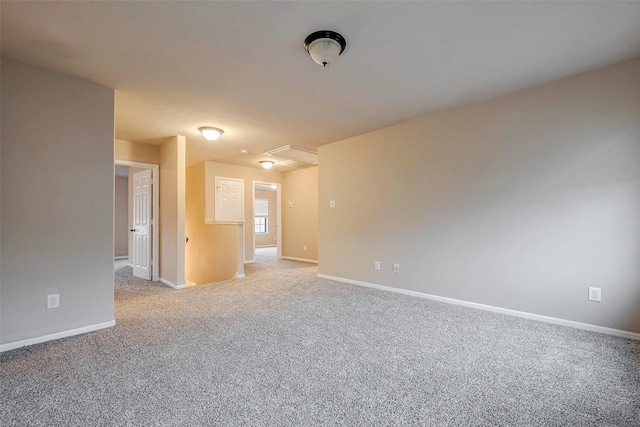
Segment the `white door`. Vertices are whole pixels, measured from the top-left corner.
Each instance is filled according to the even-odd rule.
[[[239,180],[216,177],[216,221],[237,221],[243,219],[243,180]]]
[[[133,222],[131,231],[133,234],[133,255],[131,261],[133,268],[133,276],[149,280],[151,279],[151,220],[152,216],[151,203],[151,194],[152,170],[144,170],[133,175],[134,179],[133,212]]]

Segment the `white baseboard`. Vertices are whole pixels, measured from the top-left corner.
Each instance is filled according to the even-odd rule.
[[[159,281],[166,285],[171,287],[175,289],[182,289],[186,288],[186,284],[181,285],[177,285],[169,281],[162,278],[160,278]]]
[[[245,274],[240,274],[236,273],[234,277],[235,278],[245,278]]]
[[[116,256],[115,255],[114,260],[117,260],[128,259],[128,255],[123,255],[125,256]]]
[[[0,344],[0,352],[3,352],[23,347],[45,342],[82,334],[114,326],[115,324],[115,320],[110,321],[78,328],[28,339],[4,344]]]
[[[129,263],[128,262],[127,266],[133,268],[133,264]]]
[[[352,284],[407,295],[457,305],[508,315],[579,329],[635,340],[640,340],[640,333],[638,333],[605,327],[563,319],[514,310],[472,302],[445,297],[408,290],[380,285],[349,279],[321,274],[317,274],[318,277],[344,283]]]
[[[316,260],[307,259],[294,257],[284,256],[282,256],[281,259],[283,259],[297,261],[309,263],[318,264],[318,261]]]
[[[255,260],[245,260],[244,263],[245,264],[255,263]]]

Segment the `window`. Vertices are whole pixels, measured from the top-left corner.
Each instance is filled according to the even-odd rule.
[[[266,217],[255,217],[255,233],[262,233],[264,234],[268,233],[268,225],[267,227],[268,218]]]
[[[254,204],[254,214],[255,218],[254,221],[254,232],[264,234],[268,233],[268,199],[255,199]]]

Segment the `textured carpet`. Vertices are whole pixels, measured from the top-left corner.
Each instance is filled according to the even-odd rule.
[[[247,278],[175,291],[161,284],[134,279],[129,268],[119,263],[116,274],[116,327],[0,354],[0,425],[52,425],[177,425],[181,426],[330,425],[358,426],[391,425],[475,426],[480,425],[531,426],[640,426],[640,343],[619,338],[319,279],[315,265],[277,260],[270,249],[258,251],[256,264],[247,265]]]

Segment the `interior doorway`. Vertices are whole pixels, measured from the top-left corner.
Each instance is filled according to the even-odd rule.
[[[246,225],[251,227],[253,238],[253,259],[255,260],[256,252],[256,248],[275,247],[277,260],[282,258],[281,202],[281,185],[278,183],[258,181],[253,181],[252,192],[253,190],[253,209],[252,222]]]
[[[115,160],[114,177],[117,186],[119,177],[127,176],[127,187],[128,213],[126,224],[127,228],[127,252],[128,264],[133,268],[134,276],[148,280],[159,281],[159,221],[159,165],[119,160]],[[117,249],[122,253],[122,221],[114,221],[114,255],[117,255]],[[114,213],[117,208],[114,196]],[[122,254],[117,258],[122,259]],[[135,189],[137,183],[139,188]]]

